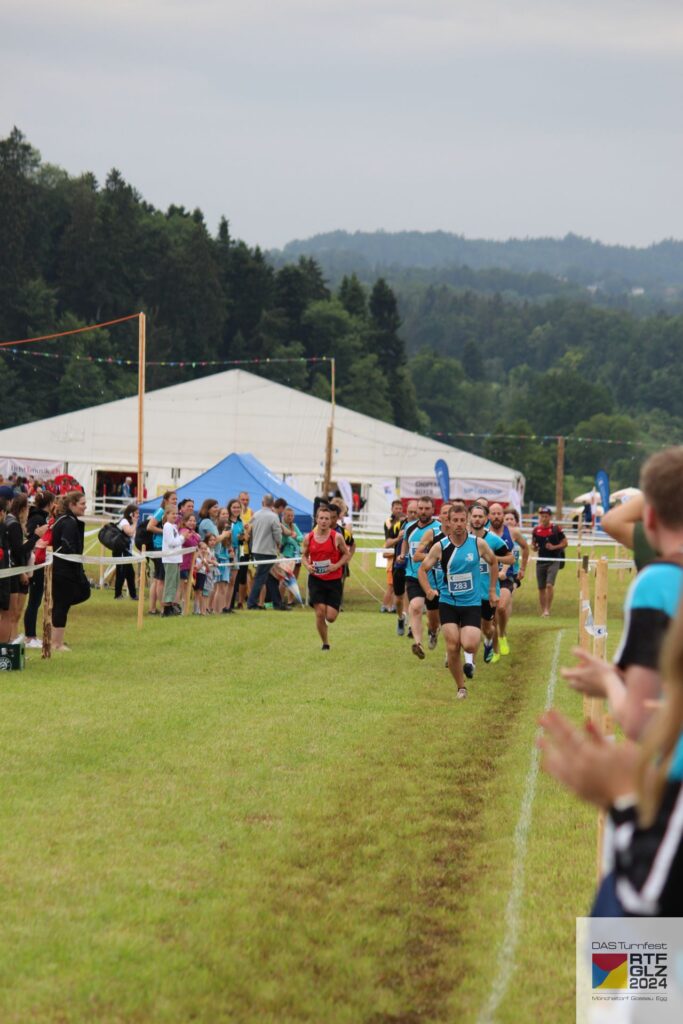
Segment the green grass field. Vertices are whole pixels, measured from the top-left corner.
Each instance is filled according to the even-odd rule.
[[[135,606],[104,591],[73,613],[67,636],[74,650],[45,662],[31,650],[25,672],[0,675],[0,1020],[2,1024],[108,1022],[327,1022],[376,1024],[486,1020],[489,995],[502,968],[513,972],[493,1020],[555,1024],[574,1020],[574,918],[588,909],[595,879],[595,814],[539,775],[524,858],[515,868],[515,834],[558,636],[563,664],[576,640],[578,604],[575,566],[560,574],[554,616],[538,619],[532,579],[518,592],[510,636],[512,654],[493,667],[480,664],[467,701],[456,702],[441,645],[420,664],[395,634],[395,617],[380,614],[360,583],[379,596],[382,572],[362,573],[358,564],[328,654],[321,653],[310,611],[164,620],[147,618],[141,634],[135,628]],[[516,945],[507,942],[506,906],[515,877],[522,885]],[[610,647],[617,642],[623,588],[614,571],[610,575]],[[578,719],[582,701],[558,680],[555,703]]]

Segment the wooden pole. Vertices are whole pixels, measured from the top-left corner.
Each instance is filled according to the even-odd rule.
[[[146,365],[146,316],[143,312],[139,313],[138,362],[138,422],[137,497],[138,503],[144,501],[144,408]]]
[[[327,498],[330,490],[332,474],[333,440],[335,411],[336,407],[336,368],[335,357],[330,358],[331,374],[330,382],[331,392],[331,405],[330,422],[327,428],[323,486],[323,496]]]
[[[146,569],[147,565],[146,558],[146,546],[142,544],[141,553],[144,559],[140,564],[140,574],[138,596],[137,623],[137,630],[143,629],[144,617],[145,593],[146,585]]]
[[[192,592],[192,587],[196,556],[198,555],[196,550],[192,553],[192,557],[185,592],[183,608],[183,615],[187,616],[189,613],[189,605]]]
[[[563,515],[564,489],[565,444],[565,436],[557,436],[557,443],[556,481],[555,500],[556,509],[555,518],[556,522],[561,522]]]
[[[608,559],[603,556],[598,562],[596,571],[594,623],[596,631],[602,627],[599,635],[595,635],[593,639],[593,653],[596,657],[605,658],[606,652],[606,639],[608,584]],[[597,864],[597,880],[601,880],[605,826],[605,813],[601,810],[598,815],[597,844],[596,858]],[[591,702],[591,720],[596,728],[603,732],[605,731],[606,718],[603,700],[594,697]]]
[[[105,565],[101,562],[99,572],[99,590],[103,589],[105,576]],[[100,557],[105,557],[106,551],[104,545],[100,544]]]
[[[579,567],[579,629],[578,644],[582,650],[589,650],[591,644],[589,635],[586,630],[586,624],[590,599],[589,561],[587,556],[583,556],[581,565]],[[591,707],[591,699],[584,693],[583,698],[583,713],[584,719],[590,717]]]
[[[43,571],[45,575],[44,584],[43,616],[42,635],[42,651],[41,656],[44,660],[51,658],[52,648],[52,566],[51,562],[53,550],[50,545],[46,550],[46,563]]]

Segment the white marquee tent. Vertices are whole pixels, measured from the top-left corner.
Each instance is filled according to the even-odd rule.
[[[187,482],[232,452],[249,451],[308,498],[314,497],[321,487],[327,425],[330,421],[330,403],[244,371],[236,369],[149,392],[145,400],[145,433],[144,458],[148,496]],[[337,405],[335,416],[332,479],[361,485],[369,513],[384,513],[394,492],[409,497],[425,493],[438,494],[434,473],[435,460],[445,459],[451,475],[451,497],[473,497],[484,493],[508,502],[513,491],[522,497],[525,479],[517,471]],[[135,396],[0,431],[0,459],[12,459],[19,463],[33,460],[60,466],[80,480],[91,497],[107,474],[135,473],[137,464],[137,397]]]

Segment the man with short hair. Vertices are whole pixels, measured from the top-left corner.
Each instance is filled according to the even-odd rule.
[[[320,504],[317,511],[315,528],[304,537],[302,549],[302,563],[308,571],[308,599],[315,612],[317,630],[322,641],[322,651],[330,651],[328,626],[336,620],[341,606],[343,569],[349,558],[349,552],[342,534],[332,529],[332,518],[329,508]]]
[[[423,537],[435,522],[433,514],[433,502],[431,497],[422,497],[417,501],[417,518],[406,525],[402,546],[402,554],[406,560],[406,586],[409,603],[409,614],[413,640],[412,653],[422,660],[425,656],[422,641],[423,632],[422,617],[426,604],[428,616],[428,626],[430,631],[437,632],[439,623],[438,614],[439,597],[436,591],[428,601],[418,578],[418,563],[414,557],[420,547]]]
[[[551,510],[549,506],[539,506],[539,524],[532,530],[532,547],[538,554],[536,572],[541,612],[541,617],[549,617],[553,600],[555,583],[558,572],[564,565],[564,550],[567,546],[568,542],[564,532],[557,526],[551,522]]]
[[[497,567],[492,582],[489,578],[491,574],[488,559],[479,559],[482,630],[484,637],[484,663],[496,663],[500,658],[500,653],[495,621],[495,606],[487,599],[491,582],[499,599],[500,591]],[[469,515],[471,532],[488,545],[501,564],[513,564],[514,556],[503,540],[494,534],[487,525],[488,511],[478,503],[471,505]],[[470,669],[466,668],[469,679],[474,672],[474,664],[472,660]]]
[[[438,596],[440,621],[448,654],[448,666],[457,687],[457,698],[463,700],[467,695],[460,653],[461,648],[472,656],[478,647],[481,633],[481,602],[479,561],[483,561],[490,570],[487,598],[494,609],[497,602],[495,575],[495,558],[488,544],[483,540],[468,533],[466,507],[463,502],[456,501],[451,504],[448,519],[447,533],[436,542],[418,569],[418,579],[428,600],[438,595],[430,580],[431,574],[438,564],[441,570]]]
[[[392,553],[385,555],[386,563],[386,588],[380,612],[388,613],[396,611],[401,617],[402,609],[402,597],[397,600],[393,586],[393,567],[403,515],[403,507],[401,499],[395,499],[391,505],[391,514],[384,524],[385,549]]]
[[[498,573],[499,597],[495,620],[500,654],[506,657],[511,652],[507,636],[507,628],[512,608],[512,595],[514,588],[514,562],[511,566],[499,561]],[[501,503],[495,502],[489,506],[489,528],[491,533],[503,540],[509,550],[515,554],[515,545],[521,553],[521,572],[523,577],[529,555],[529,546],[521,531],[517,525],[508,526],[505,522],[506,514]]]
[[[434,543],[448,532],[449,526],[449,513],[452,504],[448,501],[443,501],[437,519],[423,536],[418,549],[413,559],[416,563],[424,560]],[[429,635],[428,645],[430,650],[436,649],[439,626],[432,619],[429,623],[428,637]],[[433,570],[433,577],[432,582],[437,592],[440,588],[440,578],[441,570],[438,562]]]
[[[250,524],[251,529],[250,534],[253,560],[258,564],[246,607],[251,611],[259,608],[259,595],[262,587],[266,586],[266,599],[272,602],[273,608],[280,610],[286,607],[282,603],[277,582],[270,572],[273,562],[279,555],[282,536],[282,527],[278,516],[273,507],[274,501],[272,494],[264,494],[261,509],[253,515]]]

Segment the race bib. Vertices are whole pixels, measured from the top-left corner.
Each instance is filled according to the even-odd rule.
[[[415,542],[410,542],[409,547],[410,555],[411,559],[413,559],[420,546],[420,541],[413,541]]]
[[[449,573],[447,577],[448,587],[449,594],[464,594],[473,592],[473,579],[471,573]]]
[[[330,571],[331,565],[330,559],[323,561],[313,562],[313,569],[315,574],[320,575],[325,575]]]

